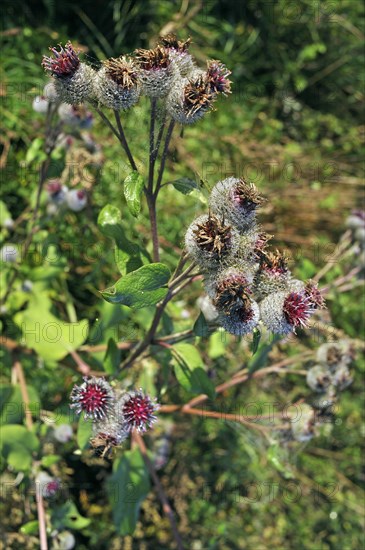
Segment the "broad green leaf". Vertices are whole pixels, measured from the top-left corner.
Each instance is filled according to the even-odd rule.
[[[98,225],[101,232],[106,236],[113,238],[116,242],[117,248],[115,251],[115,259],[119,270],[123,275],[140,267],[142,264],[140,247],[127,239],[122,224],[122,220],[120,211],[116,206],[108,204],[100,211],[98,218]]]
[[[77,442],[81,450],[86,449],[89,445],[89,441],[92,436],[93,431],[92,430],[92,423],[91,419],[85,420],[81,415],[78,423],[77,434]]]
[[[25,471],[30,469],[32,464],[33,454],[39,447],[39,441],[37,437],[23,426],[19,425],[7,425],[2,427],[1,432],[1,453],[11,467],[18,471]]]
[[[122,243],[125,238],[123,229],[121,223],[122,220],[120,211],[115,205],[107,204],[99,213],[97,222],[100,230],[103,234],[114,239],[118,243],[116,244]]]
[[[127,203],[127,205],[131,213],[134,217],[138,217],[141,209],[141,195],[143,191],[144,186],[144,182],[143,178],[137,171],[133,171],[125,178],[124,183],[124,193]]]
[[[209,378],[203,367],[203,361],[198,350],[193,345],[185,343],[175,344],[171,350],[173,359],[175,375],[181,386],[186,390],[193,393],[205,393],[210,399],[214,399],[215,395],[215,389],[213,383]]]
[[[30,469],[32,462],[32,455],[27,448],[21,445],[14,443],[11,450],[7,456],[8,465],[12,468],[17,471],[26,471]]]
[[[68,323],[55,317],[48,309],[49,303],[39,295],[33,294],[27,309],[15,315],[14,320],[22,332],[22,345],[35,350],[44,360],[53,361],[63,359],[67,354],[76,349],[85,341],[88,335],[88,320],[83,320],[73,323]]]
[[[107,373],[111,374],[115,374],[120,364],[121,358],[121,350],[117,346],[115,342],[112,338],[109,338],[106,353],[103,362],[104,369]]]
[[[118,460],[114,462],[113,473],[109,480],[108,489],[110,503],[113,509],[113,519],[118,533],[122,536],[133,534],[138,520],[141,504],[147,495],[150,489],[149,477],[145,466],[144,461],[139,449],[135,449],[131,451],[125,451],[122,457]]]
[[[169,269],[164,265],[160,263],[156,263],[144,266],[137,270],[126,275],[120,279],[111,287],[101,292],[104,299],[111,303],[117,303],[129,306],[134,309],[140,309],[147,306],[155,305],[164,298],[168,290],[166,285],[170,277]]]
[[[0,403],[1,411],[0,424],[19,424],[24,417],[25,412],[23,399],[20,388],[19,386],[4,386],[0,389]],[[34,416],[39,417],[40,409],[41,405],[39,396],[34,387],[27,385],[27,390],[30,402],[29,403],[29,407],[32,412],[34,412]]]
[[[172,183],[176,190],[177,190],[185,195],[186,195],[190,194],[193,190],[198,189],[198,186],[196,182],[190,178],[182,177],[172,182]]]
[[[52,519],[52,527],[59,530],[63,528],[70,528],[75,530],[79,530],[83,529],[89,525],[91,520],[80,515],[74,503],[68,500],[65,504],[59,507],[55,507],[53,510]]]

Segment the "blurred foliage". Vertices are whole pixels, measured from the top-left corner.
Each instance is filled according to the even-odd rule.
[[[39,61],[50,45],[70,38],[83,48],[88,61],[97,65],[101,59],[152,44],[160,33],[172,32],[193,38],[193,52],[202,62],[207,56],[220,59],[233,70],[234,93],[198,125],[186,130],[184,140],[175,138],[166,181],[189,177],[199,187],[187,196],[170,185],[165,187],[160,205],[165,264],[174,267],[186,224],[205,208],[207,190],[220,178],[235,173],[258,183],[273,205],[263,210],[263,225],[296,262],[295,273],[301,278],[312,277],[330,258],[349,210],[361,202],[363,128],[360,124],[364,94],[363,50],[364,6],[356,0],[334,2],[267,0],[179,2],[166,0],[70,2],[4,0],[3,7],[2,60],[2,194],[14,221],[34,206],[39,158],[33,158],[45,119],[32,111],[32,99],[42,91],[45,80]],[[332,432],[292,452],[267,443],[247,429],[229,422],[195,418],[180,418],[168,438],[170,420],[162,418],[147,443],[155,450],[159,441],[168,441],[168,462],[158,474],[181,522],[179,526],[188,547],[196,550],[269,548],[339,550],[363,547],[361,448],[363,431],[361,412],[364,402],[361,385],[365,365],[356,362],[354,384],[343,393]],[[115,204],[122,210],[121,225],[142,251],[150,239],[145,207],[137,221],[128,210],[120,185],[129,172],[109,131],[96,119],[91,135],[102,147],[103,169],[87,164],[81,175],[73,174],[74,182],[91,181],[91,207],[78,214],[68,212],[55,220],[45,217],[34,241],[32,258],[23,268],[3,321],[4,334],[19,341],[19,328],[30,304],[37,315],[68,322],[75,317],[90,324],[87,344],[107,344],[112,339],[138,338],[147,328],[153,312],[151,307],[130,315],[128,308],[102,302],[99,292],[118,278],[110,236],[98,230],[98,217],[105,204]],[[77,548],[173,548],[171,533],[153,492],[143,503],[134,538],[118,536],[111,520],[111,503],[105,480],[123,476],[129,455],[113,464],[86,453],[75,453],[75,440],[62,444],[53,439],[53,423],[36,422],[37,440],[21,437],[24,412],[18,409],[7,413],[8,442],[1,457],[17,472],[20,455],[26,470],[41,440],[40,457],[57,457],[44,465],[62,480],[77,508],[71,510],[62,498],[50,503],[55,525],[69,528],[72,516],[76,518]],[[32,404],[56,415],[56,423],[77,425],[68,412],[68,395],[73,383],[80,381],[70,357],[55,357],[42,347],[36,355],[23,352],[21,359]],[[228,409],[251,403],[288,402],[311,397],[308,388],[294,375],[253,380],[222,397],[216,405]],[[195,340],[215,386],[237,371],[250,356],[250,342],[222,342],[219,335]],[[3,507],[5,530],[10,533],[10,548],[36,548],[38,532],[33,523],[17,535],[18,528],[37,519],[34,502],[28,497],[25,477]],[[327,300],[333,326],[358,339],[364,328],[361,288],[347,293],[333,293]],[[137,374],[141,386],[152,386],[157,362],[163,366],[158,375],[162,401],[168,386],[170,402],[183,403],[188,394],[169,373],[167,355],[158,352]],[[168,309],[160,335],[189,328],[199,313],[195,302],[201,291],[200,282]],[[141,103],[124,125],[138,157],[142,158],[146,142],[147,109]],[[265,362],[303,351],[303,342],[313,350],[327,337],[321,332],[287,346],[273,347]],[[12,359],[6,347],[1,347],[4,368],[3,402],[21,403],[20,388],[9,385]],[[94,369],[113,369],[113,359],[104,362],[105,352],[97,352],[89,359]],[[51,169],[58,177],[64,168],[65,156],[54,157]],[[30,295],[20,286],[27,278],[34,282]],[[345,267],[335,264],[332,276],[340,275]],[[78,431],[80,449],[89,436]],[[12,234],[2,227],[2,242]],[[148,491],[148,483],[142,479],[141,494]],[[7,469],[3,483],[13,478]],[[19,225],[18,242],[25,238]],[[18,324],[12,319],[18,311]]]

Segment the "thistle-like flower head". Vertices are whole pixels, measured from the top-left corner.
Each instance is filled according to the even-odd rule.
[[[311,302],[304,292],[290,292],[287,296],[284,301],[283,308],[283,312],[285,317],[287,321],[294,329],[298,327],[306,328],[308,325],[308,321],[311,315],[312,311]]]
[[[239,179],[236,183],[231,190],[231,198],[234,204],[241,209],[249,213],[257,209],[265,200],[259,193],[256,187],[253,183],[246,183],[243,179]]]
[[[155,413],[159,406],[147,395],[146,396],[141,389],[136,391],[126,392],[118,401],[118,408],[121,416],[124,422],[124,429],[128,432],[134,429],[140,432],[146,431],[157,419],[154,413]]]
[[[187,52],[189,48],[191,42],[191,38],[186,39],[188,40],[182,41],[178,40],[178,38],[173,33],[169,33],[169,34],[164,36],[160,38],[160,42],[162,46],[168,49],[172,49],[177,51],[181,53],[183,52]]]
[[[312,309],[320,309],[325,307],[325,301],[316,283],[312,281],[308,281],[305,286],[305,287],[304,291],[310,302]]]
[[[230,226],[225,224],[214,215],[210,215],[206,220],[199,223],[194,231],[197,246],[202,250],[209,253],[217,258],[221,258],[229,248],[232,235]]]
[[[137,61],[141,69],[148,71],[154,70],[163,69],[167,68],[170,64],[169,54],[167,49],[159,45],[156,48],[148,50],[144,49],[137,49],[135,52]]]
[[[196,79],[188,82],[184,89],[183,96],[183,105],[186,117],[188,118],[192,118],[201,111],[205,112],[212,107],[214,97],[210,89],[209,84],[204,76],[201,76]]]
[[[84,382],[79,386],[74,386],[70,398],[73,403],[69,406],[74,409],[77,414],[84,413],[84,418],[86,419],[90,417],[94,420],[98,420],[107,416],[113,405],[114,401],[114,393],[109,383],[105,379],[92,377],[90,378],[84,376]]]
[[[223,311],[228,314],[232,309],[237,307],[241,309],[244,316],[247,320],[250,318],[250,308],[246,306],[250,300],[249,296],[252,292],[249,287],[248,279],[243,275],[245,274],[234,271],[228,270],[227,275],[219,281],[216,287],[216,293],[214,301],[214,304],[218,311]]]
[[[272,252],[262,253],[260,259],[260,271],[264,272],[273,276],[280,277],[288,273],[287,257],[283,254],[278,251],[274,253]]]
[[[70,41],[69,40],[63,48],[61,44],[59,44],[59,52],[56,47],[50,47],[49,50],[53,53],[53,57],[43,56],[42,64],[46,71],[47,71],[53,76],[60,78],[71,77],[79,67],[80,61],[78,54],[75,50]]]
[[[253,255],[256,259],[260,259],[262,256],[267,246],[268,241],[272,238],[272,236],[265,232],[260,232],[258,235],[253,248]]]
[[[122,87],[126,89],[130,89],[137,85],[138,78],[138,74],[133,62],[125,57],[120,57],[118,58],[111,58],[103,62],[103,66],[105,67],[105,71],[106,75],[110,78],[117,84]]]
[[[231,73],[224,64],[219,61],[215,60],[207,61],[207,80],[209,83],[211,92],[216,93],[221,93],[225,95],[231,92],[231,81],[227,78]]]

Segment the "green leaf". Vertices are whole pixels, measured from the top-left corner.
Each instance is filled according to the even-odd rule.
[[[137,171],[133,171],[125,178],[124,183],[124,193],[127,203],[129,210],[134,217],[138,217],[141,209],[141,196],[144,186],[144,182],[143,178]]]
[[[80,449],[82,450],[86,449],[89,445],[89,441],[92,435],[92,421],[88,419],[89,420],[86,420],[82,417],[81,416],[78,423],[77,436],[77,442],[79,446]]]
[[[89,525],[91,520],[80,515],[74,503],[68,500],[65,504],[60,507],[56,507],[53,509],[52,520],[52,527],[59,530],[63,528],[70,528],[75,530],[79,530],[83,529]]]
[[[33,162],[33,161],[37,161],[39,163],[44,161],[47,157],[46,153],[44,151],[44,139],[40,138],[35,138],[32,142],[28,150],[27,151],[25,159],[26,163],[29,164]]]
[[[22,446],[15,443],[12,445],[12,449],[7,456],[8,465],[12,468],[17,471],[26,471],[30,469],[32,462],[32,455],[27,448]]]
[[[205,393],[210,399],[214,399],[215,395],[215,389],[213,384],[206,373],[203,367],[203,362],[199,352],[193,345],[185,343],[181,343],[175,345],[171,350],[174,363],[174,369],[176,377],[181,386],[186,390],[193,393]]]
[[[53,455],[49,455],[42,457],[41,462],[42,465],[47,468],[58,462],[59,462],[61,457],[59,455],[55,455],[51,454]]]
[[[156,304],[164,298],[168,291],[166,285],[170,277],[169,269],[163,263],[154,263],[143,267],[133,272],[129,273],[120,279],[111,287],[101,292],[104,299],[111,303],[117,303],[125,305],[135,309],[139,309]]]
[[[193,190],[198,189],[198,186],[196,182],[189,178],[183,177],[178,179],[173,182],[172,183],[176,190],[177,190],[185,195],[186,195],[190,194]]]
[[[205,338],[209,335],[209,326],[202,312],[201,311],[193,327],[193,331],[194,335]]]
[[[106,353],[103,362],[104,369],[107,373],[111,374],[115,374],[120,364],[121,358],[121,350],[117,346],[115,342],[112,338],[109,338]]]
[[[0,201],[0,225],[3,226],[4,226],[4,222],[7,220],[11,220],[12,218],[10,213],[6,205],[3,201]]]
[[[35,350],[44,360],[53,361],[63,359],[67,354],[76,349],[85,341],[88,335],[88,320],[83,320],[73,323],[68,323],[55,317],[49,310],[50,305],[49,301],[39,294],[33,294],[27,309],[15,315],[14,320],[22,331],[22,338],[21,343],[27,347]]]
[[[37,437],[23,426],[19,425],[8,425],[1,428],[1,453],[11,467],[18,471],[24,471],[29,470],[32,464],[33,454],[39,447],[39,441]]]
[[[26,535],[31,535],[38,534],[39,528],[39,522],[36,520],[28,522],[27,523],[20,527],[19,531],[23,534]]]
[[[113,509],[113,519],[118,533],[122,536],[133,534],[138,520],[141,504],[147,495],[150,489],[149,477],[145,466],[144,461],[139,449],[135,449],[131,451],[126,451],[120,459],[114,462],[113,473],[109,480],[108,486],[109,500]]]
[[[120,210],[116,206],[108,204],[100,211],[98,218],[98,225],[100,230],[104,235],[112,238],[115,240],[117,247],[115,251],[115,258],[118,268],[123,275],[129,272],[139,268],[142,264],[140,247],[127,239],[122,224],[122,219]]]
[[[255,328],[254,327],[253,334],[253,340],[251,345],[251,349],[252,355],[255,355],[256,351],[257,352],[261,337],[261,332],[259,329]]]
[[[4,385],[0,391],[0,407],[1,413],[0,420],[0,424],[17,424],[21,423],[24,417],[24,400],[19,386]],[[30,402],[29,403],[29,409],[33,412],[35,416],[39,416],[40,400],[38,393],[33,386],[27,385],[27,390]]]
[[[219,330],[211,335],[209,342],[209,348],[208,352],[211,359],[215,359],[222,356],[226,354],[226,333]]]

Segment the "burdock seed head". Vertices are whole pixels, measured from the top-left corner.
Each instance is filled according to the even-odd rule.
[[[168,95],[166,107],[169,114],[174,120],[184,125],[193,124],[201,118],[212,108],[214,100],[214,95],[211,91],[210,86],[205,74],[192,78],[180,78],[176,80]]]
[[[140,93],[140,88],[138,80],[138,71],[133,61],[123,56],[118,58],[111,58],[103,62],[103,66],[98,72],[94,81],[94,89],[96,97],[100,102],[107,107],[117,110],[121,109],[125,110],[130,108],[138,101]]]
[[[66,103],[73,104],[77,104],[82,103],[87,100],[93,98],[93,82],[95,71],[90,67],[80,61],[78,54],[69,41],[65,46],[59,45],[59,50],[55,47],[49,48],[54,56],[43,56],[42,65],[49,74],[54,77],[55,89],[59,98]]]
[[[169,34],[160,38],[160,44],[168,51],[170,60],[172,64],[175,64],[179,72],[182,77],[189,76],[189,75],[195,67],[194,63],[193,58],[189,52],[189,48],[191,41],[190,37],[184,41],[179,41],[174,34]]]
[[[226,179],[218,182],[213,188],[210,197],[210,207],[212,212],[225,217],[228,221],[239,229],[244,230],[255,221],[256,211],[262,204],[265,200],[259,193],[254,184],[245,182],[244,180],[232,177]]]
[[[186,247],[189,253],[201,266],[204,270],[208,271],[217,267],[223,264],[227,261],[228,257],[237,251],[239,243],[239,236],[235,229],[216,216],[210,214],[201,216],[194,221],[188,228],[185,239]]]
[[[136,65],[138,69],[138,77],[142,87],[142,93],[151,98],[161,98],[166,96],[171,89],[174,80],[177,75],[176,66],[170,62],[169,50],[159,45],[156,48],[148,50],[142,49],[135,50],[136,58]]]

